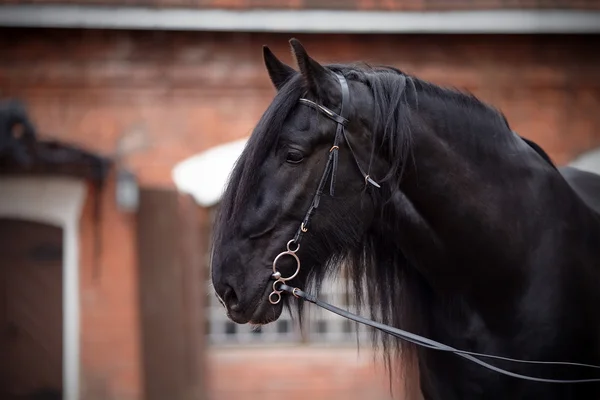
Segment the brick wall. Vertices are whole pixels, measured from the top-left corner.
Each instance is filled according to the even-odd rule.
[[[287,42],[290,35],[88,31],[69,30],[39,31],[3,30],[1,36],[0,89],[3,95],[16,95],[26,99],[43,134],[75,142],[109,154],[115,152],[118,136],[140,131],[147,139],[148,149],[125,158],[145,185],[171,185],[170,169],[180,160],[216,144],[248,135],[273,95],[262,63],[261,44],[269,44],[283,59],[292,62]],[[600,104],[600,53],[594,50],[597,37],[506,36],[398,36],[298,35],[312,55],[323,61],[361,60],[393,65],[437,83],[465,88],[502,109],[513,127],[520,133],[537,141],[560,163],[599,143],[600,117],[596,111]]]
[[[100,231],[96,229],[94,218],[94,192],[90,186],[80,225],[80,295],[81,357],[81,392],[83,400],[129,400],[142,399],[140,339],[139,322],[138,279],[137,272],[135,215],[118,213],[114,200],[114,177],[110,176],[100,198],[101,210]],[[95,249],[100,244],[101,253],[97,259]],[[101,242],[95,241],[99,233]]]
[[[214,145],[248,135],[274,94],[262,65],[261,44],[268,44],[284,60],[292,62],[287,42],[291,34],[226,34],[183,32],[145,32],[1,29],[0,34],[0,96],[16,96],[25,100],[42,135],[69,141],[109,155],[115,153],[120,136],[139,133],[148,147],[124,158],[124,162],[134,170],[143,186],[171,187],[170,170],[179,161]],[[515,131],[540,143],[558,163],[565,163],[585,150],[600,145],[600,53],[596,50],[598,37],[558,36],[488,36],[298,35],[312,55],[323,62],[360,60],[393,65],[437,83],[465,88],[502,109]],[[102,252],[99,278],[93,278],[93,203],[88,202],[82,221],[81,290],[83,387],[88,399],[141,399],[143,395],[140,368],[135,227],[132,217],[117,212],[114,203],[114,186],[111,182],[103,193]],[[310,388],[314,385],[335,398],[342,388],[381,387],[370,378],[379,376],[363,365],[346,364],[317,352],[318,361],[299,351],[291,354],[304,360],[291,373],[305,373],[307,398],[320,398]],[[239,376],[241,365],[263,385],[255,387],[262,400],[270,389],[270,374],[257,353],[216,353],[210,355],[212,393],[216,399],[225,399],[232,390],[243,387]],[[321,380],[327,371],[348,371],[339,380]],[[287,375],[291,365],[284,365],[279,373]],[[384,397],[385,389],[372,389]]]
[[[207,376],[209,400],[228,400],[232,399],[261,400],[275,400],[284,398],[290,400],[326,400],[333,399],[356,400],[379,400],[402,399],[403,387],[395,380],[393,392],[391,392],[387,373],[383,367],[374,361],[373,354],[370,350],[362,348],[360,352],[354,348],[335,347],[283,347],[243,349],[212,349],[208,355],[208,363],[211,367]]]

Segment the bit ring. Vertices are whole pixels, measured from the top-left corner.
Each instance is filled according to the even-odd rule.
[[[295,241],[296,240],[292,239],[287,243],[286,247],[288,252],[295,253],[299,250],[300,246],[300,244],[295,242]],[[291,251],[290,246],[292,243],[296,243],[297,246],[295,250],[292,250]]]
[[[279,303],[281,300],[281,292],[277,291],[271,292],[268,298],[270,303],[274,305]],[[276,300],[273,300],[273,297],[276,296]]]

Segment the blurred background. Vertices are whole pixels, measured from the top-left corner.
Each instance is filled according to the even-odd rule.
[[[323,63],[358,61],[395,66],[420,78],[470,91],[503,111],[514,131],[539,143],[559,165],[571,163],[600,173],[600,1],[532,0],[105,0],[1,0],[0,5],[0,399],[128,400],[251,399],[390,399],[387,376],[370,347],[366,332],[339,318],[309,308],[308,323],[301,332],[288,315],[259,331],[229,323],[210,286],[208,266],[211,222],[227,170],[274,94],[262,60],[262,44],[266,44],[284,61],[293,65],[288,41],[292,36],[301,40],[311,56]],[[326,292],[323,299],[343,307],[352,305],[341,276]]]

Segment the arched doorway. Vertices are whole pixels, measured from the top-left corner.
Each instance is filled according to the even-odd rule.
[[[15,285],[26,287],[29,280],[18,275],[29,273],[35,280],[52,279],[52,292],[60,288],[59,296],[53,295],[52,305],[40,305],[49,307],[48,312],[59,304],[61,310],[54,315],[60,315],[60,377],[62,381],[59,387],[63,394],[58,399],[75,400],[79,399],[79,286],[78,223],[86,191],[84,182],[77,179],[49,177],[0,177],[0,254],[1,286]],[[0,375],[0,399],[9,389],[22,395],[26,393],[27,385],[16,387],[4,385],[6,374],[5,368],[12,368],[11,363],[4,362],[7,339],[0,339]],[[0,290],[0,309],[7,310],[9,304],[20,305],[30,289],[20,289],[16,292],[16,286]],[[22,328],[6,327],[5,316],[0,316],[0,335],[24,335],[26,331]],[[32,321],[38,321],[36,314],[40,309],[35,310],[38,299],[28,299],[30,306],[20,308],[20,313],[27,313]],[[43,350],[54,355],[56,348]],[[37,268],[47,270],[38,274],[34,272]],[[26,357],[18,354],[10,357]],[[13,254],[4,256],[5,251]],[[60,285],[53,279],[60,279]],[[54,399],[46,395],[47,400]],[[23,396],[18,399],[28,399]]]

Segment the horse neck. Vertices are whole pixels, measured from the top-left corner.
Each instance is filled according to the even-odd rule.
[[[524,217],[520,211],[528,207],[523,198],[529,190],[526,180],[518,179],[526,165],[503,155],[509,153],[518,154],[521,145],[505,124],[501,116],[452,103],[440,107],[439,103],[420,98],[418,123],[413,123],[412,154],[414,160],[406,171],[392,196],[390,206],[395,216],[393,225],[387,224],[387,229],[393,232],[394,243],[436,292],[443,296],[460,296],[468,302],[486,307],[486,299],[497,299],[492,293],[504,284],[516,289],[522,277],[521,264],[527,250],[522,243],[518,226]]]

